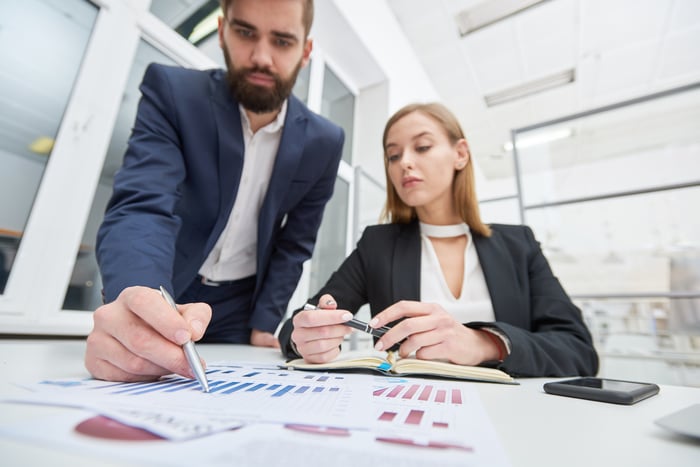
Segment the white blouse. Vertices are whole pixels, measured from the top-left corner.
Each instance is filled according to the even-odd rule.
[[[469,228],[466,223],[445,226],[420,223],[421,241],[421,285],[420,296],[422,302],[439,304],[459,322],[464,323],[475,321],[493,322],[495,317],[489,293],[484,276]],[[455,297],[448,286],[439,263],[438,258],[430,238],[444,238],[455,237],[466,234],[467,240],[467,246],[464,253],[464,260],[465,268],[461,290],[459,297]]]

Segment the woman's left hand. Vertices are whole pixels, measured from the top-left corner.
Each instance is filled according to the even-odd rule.
[[[370,322],[371,327],[378,328],[394,321],[404,318],[381,337],[374,347],[378,350],[388,349],[396,343],[404,340],[399,349],[399,355],[404,358],[415,352],[416,358],[428,360],[447,360],[452,363],[464,365],[475,365],[498,358],[499,350],[496,344],[482,331],[469,328],[458,322],[441,306],[437,304],[412,301],[400,301],[380,312]]]

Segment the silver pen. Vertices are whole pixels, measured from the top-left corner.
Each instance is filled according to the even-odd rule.
[[[209,387],[205,372],[201,363],[201,361],[192,341],[190,340],[182,345],[182,347],[188,362],[197,380],[200,384],[204,392],[209,392]],[[175,302],[172,297],[163,286],[160,286],[160,291],[162,296],[175,311],[179,312]]]

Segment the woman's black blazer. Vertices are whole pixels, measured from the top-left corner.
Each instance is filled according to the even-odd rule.
[[[477,322],[463,323],[472,328],[487,326],[495,327],[509,338],[512,352],[498,367],[514,376],[550,376],[595,375],[598,369],[598,357],[580,311],[572,302],[554,275],[530,228],[525,226],[493,224],[490,238],[472,233],[474,243],[485,278],[495,315],[494,323]],[[355,249],[317,294],[308,301],[315,304],[322,294],[331,294],[336,300],[339,308],[349,310],[354,313],[364,304],[369,303],[372,316],[401,300],[420,300],[420,273],[421,243],[418,223],[414,221],[408,224],[384,224],[367,227]],[[290,358],[297,357],[290,345],[290,337],[293,327],[291,317],[281,329],[279,337],[283,353]]]

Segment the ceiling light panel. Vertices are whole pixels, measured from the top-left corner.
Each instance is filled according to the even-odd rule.
[[[490,107],[519,99],[534,94],[555,88],[575,81],[575,71],[573,68],[560,72],[556,73],[540,78],[506,89],[484,96],[485,101],[487,106]]]
[[[455,16],[455,20],[457,24],[460,35],[463,37],[475,31],[514,15],[522,11],[544,2],[548,0],[497,0],[493,1],[485,1],[475,7],[462,11]]]

